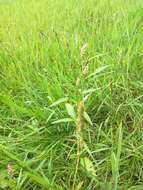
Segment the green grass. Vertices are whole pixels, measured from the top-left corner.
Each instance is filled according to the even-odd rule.
[[[143,190],[143,0],[137,0],[30,0],[0,0],[0,189],[25,190],[120,190]],[[79,163],[77,164],[78,159],[77,150],[79,146],[76,122],[78,116],[77,111],[77,104],[88,94],[84,107],[86,113],[82,132],[80,137],[84,142],[80,150]],[[86,77],[82,75],[82,67],[87,61],[89,69]],[[88,46],[84,53],[84,57],[80,56],[81,49],[87,42]],[[9,175],[6,168],[9,164],[12,168],[14,175]],[[78,77],[80,77],[81,83],[79,87],[75,85]]]

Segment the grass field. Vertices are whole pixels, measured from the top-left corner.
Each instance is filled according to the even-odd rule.
[[[125,190],[143,190],[143,0],[38,0],[0,0],[0,189],[5,190]]]

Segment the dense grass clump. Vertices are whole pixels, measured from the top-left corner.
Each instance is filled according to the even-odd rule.
[[[23,190],[117,190],[143,190],[143,0],[138,0],[39,0],[0,0],[0,189]]]

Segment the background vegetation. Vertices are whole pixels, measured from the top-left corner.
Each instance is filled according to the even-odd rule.
[[[143,76],[143,0],[42,0],[20,0],[0,0],[0,7],[0,185],[0,189],[40,190],[48,189],[59,190],[143,190]]]

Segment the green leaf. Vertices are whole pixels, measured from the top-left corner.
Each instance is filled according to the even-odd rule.
[[[82,166],[86,171],[87,172],[92,175],[95,176],[96,176],[96,172],[93,165],[92,161],[87,157],[84,157],[83,159],[82,157],[80,161],[82,162],[80,162]]]
[[[84,112],[84,117],[87,122],[92,126],[93,126],[93,124],[88,114],[86,113],[88,112]]]
[[[92,93],[96,91],[100,90],[100,88],[95,89],[92,88],[92,89],[85,90],[84,89],[83,94],[87,94]]]
[[[76,118],[76,114],[74,108],[71,104],[67,103],[65,105],[68,113],[71,118],[75,120]]]
[[[121,152],[122,152],[122,123],[121,123],[118,130],[118,143],[117,156],[118,165],[119,165]]]
[[[80,182],[79,182],[76,188],[76,190],[81,190],[82,187],[84,182],[82,181]]]
[[[0,187],[3,189],[5,189],[9,187],[9,181],[6,179],[1,179],[0,183]]]
[[[118,186],[118,179],[119,175],[118,166],[118,161],[117,157],[114,152],[112,152],[111,157],[112,172],[112,177],[114,189],[117,190]]]
[[[116,156],[114,152],[112,152],[111,157],[112,173],[113,177],[115,177],[116,176],[118,171],[117,160]]]
[[[112,183],[110,182],[104,182],[102,183],[101,181],[100,187],[101,185],[101,189],[106,190],[113,190],[112,187]]]
[[[63,123],[72,122],[74,120],[70,118],[62,118],[64,119],[60,119],[56,121],[52,122],[52,124],[56,124]]]
[[[46,121],[46,123],[48,123],[54,114],[55,112],[54,110],[49,116]]]
[[[93,77],[94,76],[100,73],[105,70],[105,69],[109,67],[109,65],[105,65],[107,66],[104,66],[97,68],[95,72],[91,73],[87,78]]]
[[[9,158],[16,161],[18,165],[22,167],[23,168],[27,169],[28,171],[32,171],[32,170],[27,163],[22,161],[17,157],[15,156],[16,155],[9,152],[8,151],[4,146],[0,145],[1,152],[2,151],[4,151],[2,152],[8,156],[6,157],[10,157]]]
[[[65,102],[67,102],[68,98],[66,96],[65,98],[61,98],[49,106],[51,108],[59,105]]]
[[[41,185],[43,186],[41,187],[44,187],[48,189],[49,189],[50,184],[49,183],[48,181],[43,178],[32,173],[27,173],[27,174],[32,180]]]
[[[143,190],[143,185],[136,185],[138,186],[134,186],[128,189],[129,190]]]

